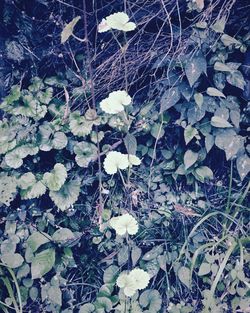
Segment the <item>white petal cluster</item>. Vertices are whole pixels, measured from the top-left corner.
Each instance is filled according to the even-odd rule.
[[[130,235],[135,235],[138,231],[139,227],[137,222],[135,218],[131,215],[127,213],[126,214],[116,217],[111,218],[109,222],[109,225],[117,232],[115,233],[121,236],[125,235],[127,233]]]
[[[108,153],[104,161],[104,168],[107,174],[113,175],[114,174],[119,170],[123,170],[133,165],[140,165],[141,161],[137,156],[133,155],[123,154],[119,152],[115,151],[112,151]]]
[[[132,31],[136,28],[136,24],[132,22],[129,22],[129,17],[126,13],[122,12],[118,12],[108,16],[104,19],[102,19],[102,21],[98,26],[98,32],[101,33],[105,32],[111,29],[120,30],[125,32]]]
[[[100,102],[100,106],[102,110],[106,113],[112,114],[116,114],[121,112],[124,111],[124,106],[126,106],[130,104],[132,100],[131,98],[125,90],[120,90],[112,92],[111,92],[108,97],[104,99]]]
[[[125,295],[129,297],[133,296],[137,290],[141,290],[146,288],[147,287],[150,280],[150,278],[149,274],[145,271],[141,269],[137,268],[136,268],[129,272],[130,273],[123,272],[120,274],[117,280],[117,286],[123,289]]]

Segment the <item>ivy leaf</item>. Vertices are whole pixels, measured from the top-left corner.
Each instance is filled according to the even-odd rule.
[[[17,268],[21,266],[23,264],[24,260],[22,256],[20,254],[16,253],[6,253],[1,256],[1,258],[2,262],[8,266],[8,267],[13,268]]]
[[[157,312],[161,309],[162,301],[160,293],[157,290],[153,289],[148,289],[150,290],[145,290],[140,296],[139,301],[140,305],[144,308],[148,308],[148,311],[153,312]]]
[[[32,261],[31,265],[31,269],[32,279],[35,279],[40,278],[50,271],[53,267],[55,262],[55,251],[53,248],[49,248],[35,255],[34,259]]]
[[[233,86],[235,86],[243,90],[244,90],[244,88],[246,83],[243,76],[241,72],[237,70],[238,71],[235,71],[227,75],[226,78],[227,82]]]
[[[137,146],[137,142],[135,136],[129,133],[128,133],[124,139],[124,143],[127,150],[127,153],[131,155],[135,155],[136,154]]]
[[[184,266],[182,266],[178,271],[178,277],[183,284],[188,288],[190,289],[191,275],[190,269]]]
[[[185,168],[186,170],[192,166],[197,161],[198,157],[198,153],[194,152],[191,150],[187,150],[184,155],[184,162]]]
[[[59,191],[50,191],[49,195],[51,199],[60,210],[64,211],[71,207],[77,200],[79,196],[80,192],[80,181],[77,179],[73,180],[71,180],[63,185]]]
[[[67,177],[67,171],[64,165],[60,163],[56,163],[58,164],[55,164],[54,169],[49,173],[50,172],[46,172],[43,176],[43,183],[48,187],[50,191],[58,191],[62,186],[65,182]]]
[[[208,87],[206,92],[207,92],[208,95],[215,97],[219,97],[226,98],[226,97],[222,92],[217,89],[213,87]]]
[[[74,28],[77,23],[80,19],[80,16],[76,16],[78,17],[75,17],[72,21],[65,25],[65,26],[62,32],[61,33],[61,42],[62,44],[66,42],[73,33]]]
[[[211,125],[218,128],[229,128],[233,127],[228,121],[223,118],[219,116],[213,116],[211,119]]]
[[[236,164],[238,172],[242,181],[243,181],[246,176],[247,176],[250,171],[250,159],[247,154],[244,154],[237,158]]]
[[[33,232],[29,237],[27,241],[27,243],[31,249],[33,253],[42,245],[46,243],[50,242],[51,238],[48,234],[44,235],[43,233],[39,232]]]
[[[193,127],[190,125],[189,125],[185,128],[184,132],[184,136],[186,144],[187,145],[197,134],[198,136],[198,132],[197,129]]]
[[[176,104],[180,99],[181,95],[178,87],[172,87],[167,90],[166,90],[161,98],[161,105],[160,112],[162,113],[170,108]]]
[[[185,68],[185,72],[189,83],[191,87],[194,85],[194,84],[199,78],[202,73],[206,73],[207,68],[207,64],[206,60],[202,54],[201,54],[194,56],[192,59],[187,61]]]
[[[201,182],[204,183],[205,181],[205,179],[213,179],[213,173],[211,169],[209,167],[205,166],[201,166],[197,168],[196,168],[193,174],[194,174],[195,178]]]
[[[76,155],[75,159],[77,164],[81,167],[88,167],[89,163],[97,158],[97,148],[94,144],[87,142],[78,142],[74,147],[74,152]]]

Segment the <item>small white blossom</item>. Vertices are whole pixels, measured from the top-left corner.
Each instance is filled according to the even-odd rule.
[[[120,30],[125,32],[132,31],[136,28],[136,24],[132,22],[129,22],[129,17],[126,13],[122,12],[118,12],[108,16],[104,19],[102,21],[98,26],[98,32],[102,33],[111,29]]]
[[[130,104],[132,100],[131,98],[126,91],[122,90],[118,90],[118,91],[111,92],[108,97],[101,101],[100,104],[101,109],[106,113],[112,114],[116,114],[121,112],[124,111],[124,106],[126,106]]]
[[[127,213],[118,217],[114,217],[109,221],[109,225],[115,230],[118,235],[122,236],[126,234],[127,233],[130,235],[134,235],[138,232],[139,228],[138,224],[135,218],[131,215]]]

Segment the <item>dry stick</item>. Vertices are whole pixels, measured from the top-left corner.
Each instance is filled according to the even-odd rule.
[[[90,53],[89,46],[88,34],[87,23],[87,18],[86,5],[85,0],[83,0],[84,21],[84,28],[86,45],[86,49],[88,64],[88,69],[90,77],[90,82],[92,101],[93,108],[96,112],[96,103],[94,86],[93,77],[93,73],[92,69]],[[102,222],[103,201],[102,192],[102,175],[101,164],[100,149],[100,145],[98,131],[98,127],[99,126],[95,125],[95,129],[97,138],[97,142],[98,166],[99,189],[99,201],[98,208],[99,220],[99,224],[103,223]]]

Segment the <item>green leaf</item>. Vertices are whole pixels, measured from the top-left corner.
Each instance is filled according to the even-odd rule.
[[[223,118],[219,116],[213,116],[211,119],[211,125],[218,128],[229,128],[233,127],[228,121]]]
[[[160,108],[160,113],[162,113],[170,108],[176,104],[180,99],[181,95],[179,89],[179,87],[172,87],[165,91],[161,99]]]
[[[186,170],[192,166],[197,161],[198,157],[198,153],[194,152],[191,150],[187,150],[184,155],[184,162],[185,168]]]
[[[46,172],[43,176],[43,183],[48,187],[50,191],[57,191],[62,187],[66,180],[67,176],[67,171],[64,165],[60,163],[56,163],[53,170],[50,172]]]
[[[93,144],[89,142],[85,141],[77,143],[74,147],[74,152],[76,155],[75,159],[77,164],[81,167],[88,167],[89,163],[97,159],[97,147]]]
[[[250,159],[247,154],[244,154],[237,158],[236,164],[238,172],[242,181],[243,181],[246,176],[247,176],[250,171]]]
[[[203,183],[204,183],[206,179],[213,179],[213,173],[211,169],[209,167],[205,166],[201,166],[197,168],[196,168],[194,172],[194,174],[195,178]]]
[[[220,62],[217,61],[216,63],[215,61],[214,68],[216,71],[226,72],[230,72],[232,71],[231,69],[227,64]]]
[[[21,266],[23,264],[24,260],[22,256],[20,254],[16,253],[6,253],[2,255],[1,254],[1,258],[2,262],[11,268],[17,268]]]
[[[217,33],[223,33],[225,28],[226,22],[226,16],[223,16],[221,19],[217,20],[216,21],[211,27],[211,29],[215,31]]]
[[[154,313],[158,312],[161,309],[162,301],[161,297],[160,292],[154,289],[148,289],[150,290],[145,290],[140,296],[139,301],[140,305],[144,308],[147,308],[149,312],[154,312]]]
[[[136,265],[141,256],[142,252],[141,248],[140,248],[136,246],[135,245],[132,249],[131,254],[131,256],[133,267]]]
[[[151,129],[151,134],[154,138],[159,139],[164,136],[164,132],[165,134],[163,127],[161,127],[161,124],[157,123],[153,124],[153,125]]]
[[[120,271],[118,267],[116,265],[112,265],[108,267],[104,272],[103,279],[104,283],[108,284],[106,283],[114,284],[118,275]]]
[[[98,297],[95,303],[95,304],[97,311],[98,312],[109,312],[111,311],[113,306],[112,302],[109,298],[105,297]],[[104,311],[98,311],[100,309],[104,309]]]
[[[71,36],[72,36],[74,28],[77,23],[81,18],[82,17],[78,16],[76,17],[72,20],[72,21],[65,25],[65,26],[62,32],[61,33],[61,42],[62,44],[66,42],[69,38]]]
[[[203,95],[200,93],[195,93],[194,95],[194,99],[196,103],[198,106],[199,107],[201,107],[203,103]]]
[[[124,143],[127,150],[128,155],[129,154],[134,155],[136,154],[137,146],[137,142],[135,136],[129,133],[128,133],[124,139]]]
[[[48,234],[44,235],[43,233],[39,232],[33,232],[29,237],[27,241],[27,243],[31,249],[33,253],[42,245],[46,243],[50,242],[51,238]]]
[[[206,134],[205,141],[205,145],[207,152],[208,153],[211,149],[213,147],[214,143],[215,139],[214,141],[214,136],[210,134],[208,134],[207,136]]]
[[[198,135],[198,133],[197,129],[193,127],[190,125],[189,125],[185,128],[184,132],[184,136],[186,144],[187,145],[194,137]]]
[[[55,262],[55,251],[53,248],[49,248],[35,255],[34,259],[32,261],[31,265],[31,269],[32,279],[35,279],[40,278],[50,271],[53,267]]]
[[[235,86],[243,90],[244,90],[244,88],[246,83],[243,76],[241,72],[237,70],[238,71],[235,71],[227,75],[226,78],[227,82],[233,86]]]
[[[91,303],[88,303],[84,304],[84,305],[80,307],[79,313],[91,313],[95,311],[95,306]]]
[[[238,152],[242,149],[244,149],[244,138],[241,136],[237,135],[235,131],[231,129],[222,129],[216,134],[215,141],[216,146],[225,151],[226,155],[226,159],[228,160],[237,155]]]
[[[67,242],[67,241],[75,239],[75,236],[71,230],[67,228],[62,228],[58,230],[52,235],[52,240],[58,243],[60,243]]]
[[[79,111],[74,111],[76,112],[71,113],[69,119],[70,121],[69,126],[71,131],[75,136],[82,137],[89,135],[91,133],[93,125],[93,120],[88,120],[83,116],[81,115]]]
[[[191,273],[190,269],[184,266],[182,266],[178,271],[178,277],[183,284],[188,288],[190,289],[191,277]]]
[[[60,150],[66,147],[68,141],[67,137],[64,133],[59,131],[54,134],[54,137],[52,141],[52,145],[54,149]]]
[[[207,92],[208,95],[215,97],[219,97],[226,98],[226,97],[222,92],[217,89],[212,87],[208,87],[206,92]]]
[[[18,179],[17,184],[18,182],[18,187],[20,187],[22,189],[26,189],[32,186],[36,181],[36,179],[33,173],[32,172],[28,172],[24,174]]]
[[[211,269],[211,265],[209,263],[203,262],[200,266],[198,273],[199,276],[203,276],[208,274],[209,272],[210,274]]]
[[[57,305],[61,306],[62,304],[62,294],[61,289],[57,286],[50,286],[48,291],[49,299],[51,302]]]
[[[14,199],[16,195],[17,191],[17,182],[15,178],[16,177],[9,176],[5,174],[1,175],[0,176],[0,205],[3,204],[4,204],[7,206],[11,205],[10,204]]]
[[[234,44],[238,46],[241,46],[241,42],[240,42],[234,38],[226,34],[224,34],[221,36],[221,40],[226,47],[227,47]]]
[[[202,54],[201,54],[194,56],[192,59],[187,61],[185,68],[185,72],[189,83],[191,87],[194,85],[194,84],[199,78],[202,73],[206,73],[207,68],[207,64],[206,60]]]
[[[30,187],[24,190],[21,190],[20,192],[21,198],[26,200],[29,199],[39,198],[41,196],[46,192],[46,188],[44,184],[40,181],[37,181]]]
[[[49,195],[51,199],[60,210],[64,211],[70,208],[77,200],[79,196],[80,192],[80,187],[81,185],[79,179],[74,179],[76,180],[71,180],[67,182],[63,185],[59,191],[50,191]]]

